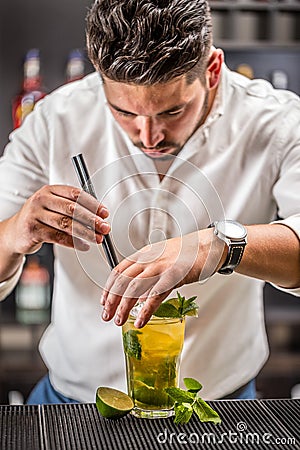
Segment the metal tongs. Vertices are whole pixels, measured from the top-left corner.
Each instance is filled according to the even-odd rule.
[[[83,190],[91,195],[97,199],[96,193],[88,172],[82,153],[77,155],[72,157],[72,161],[77,175]],[[114,247],[109,234],[104,235],[103,245],[107,260],[110,267],[112,269],[118,265],[118,262]]]

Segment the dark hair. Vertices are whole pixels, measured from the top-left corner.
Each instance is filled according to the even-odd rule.
[[[88,12],[86,29],[88,53],[90,59],[98,72],[115,81],[143,85],[150,85],[169,81],[186,73],[188,84],[198,77],[203,81],[212,42],[211,15],[207,0],[96,0]]]

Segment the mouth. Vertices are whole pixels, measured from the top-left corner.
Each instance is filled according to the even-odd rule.
[[[174,148],[169,147],[156,149],[154,148],[143,148],[142,146],[141,150],[146,154],[149,156],[154,157],[160,157],[164,155],[171,154],[174,152]]]

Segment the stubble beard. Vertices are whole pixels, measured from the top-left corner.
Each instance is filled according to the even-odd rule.
[[[174,159],[181,151],[190,138],[192,137],[197,130],[204,122],[208,114],[209,110],[209,90],[206,88],[204,101],[202,107],[200,117],[190,135],[188,136],[183,144],[179,144],[174,142],[166,141],[162,142],[152,150],[157,151],[161,148],[174,148],[173,152],[169,154],[163,154],[160,156],[153,157],[142,150],[145,147],[142,142],[132,143],[142,151],[144,155],[152,160],[163,161]]]

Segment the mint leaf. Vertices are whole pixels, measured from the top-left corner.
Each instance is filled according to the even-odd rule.
[[[158,308],[153,315],[157,317],[174,318],[182,318],[187,315],[192,316],[197,316],[198,304],[195,302],[196,296],[190,298],[186,300],[184,296],[181,296],[179,292],[177,292],[177,298],[168,299],[162,303]]]
[[[172,408],[173,403],[168,396],[166,392],[162,389],[156,388],[148,385],[142,382],[135,382],[134,393],[134,398],[145,405],[150,406],[150,405],[160,407],[164,407],[168,404]]]
[[[186,300],[184,300],[182,310],[182,314],[183,316],[188,315],[198,316],[198,308],[199,308],[196,302],[195,303],[196,296],[194,296]]]
[[[197,394],[202,388],[202,384],[193,378],[184,378],[183,380],[185,385],[188,390],[187,391],[180,388],[174,387],[165,388],[164,390],[168,393],[169,397],[175,401],[174,408],[175,415],[174,422],[176,424],[183,424],[189,421],[193,412],[197,415],[201,422],[212,422],[215,424],[221,423],[221,419],[217,412],[210,407],[204,400],[200,398]]]
[[[183,424],[188,423],[193,413],[193,409],[190,403],[175,404],[174,408],[175,414],[174,423],[177,424]]]
[[[196,380],[192,378],[184,378],[183,380],[186,387],[188,391],[193,393],[197,393],[202,389],[202,385]]]
[[[179,305],[179,311],[182,316],[183,310],[183,306],[185,301],[185,297],[180,295],[180,294],[177,290],[177,294]]]
[[[198,296],[194,296],[186,300],[184,300],[183,307],[184,308],[188,307],[190,304],[194,303],[194,302],[197,297]]]
[[[198,397],[193,405],[193,409],[199,418],[201,422],[212,422],[216,424],[217,424],[221,423],[221,419],[217,412],[210,407],[203,399],[199,398]]]
[[[191,316],[198,317],[198,305],[194,306],[195,305],[191,305],[188,307],[183,309],[183,311],[182,315],[185,316]]]
[[[195,398],[195,394],[191,393],[176,387],[168,387],[170,388],[165,388],[165,390],[173,400],[179,403],[187,402],[188,403],[193,403],[193,402]]]
[[[161,303],[161,304],[158,309],[157,309],[153,315],[157,317],[174,318],[181,318],[181,314],[179,312],[176,307],[166,301],[166,302]]]
[[[140,331],[136,330],[128,330],[127,332],[123,334],[123,341],[124,351],[128,356],[133,357],[139,360],[141,359],[141,355],[142,349],[138,337],[139,334],[143,334]]]
[[[176,361],[177,357],[172,356],[174,357],[167,356],[164,361],[162,365],[159,366],[157,373],[160,380],[168,380],[170,381],[175,379],[176,377]]]

